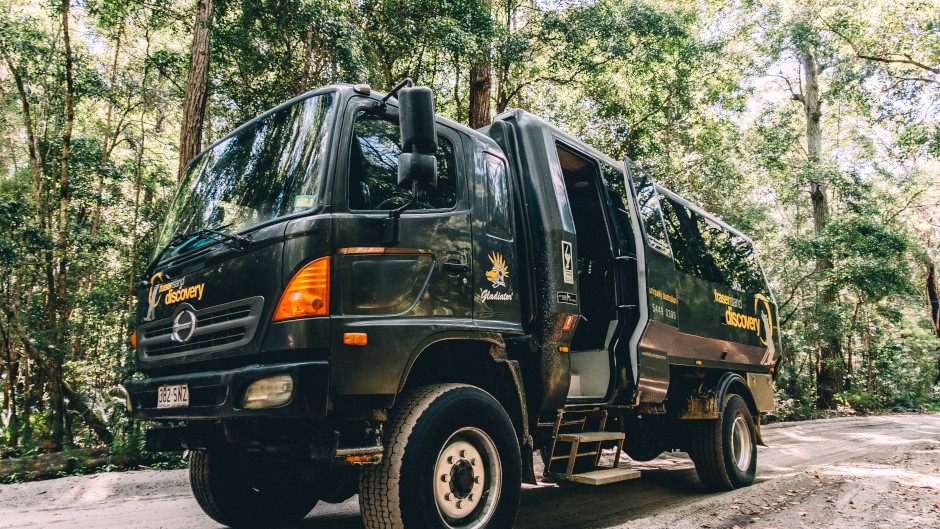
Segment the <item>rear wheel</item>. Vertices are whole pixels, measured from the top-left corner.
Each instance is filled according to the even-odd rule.
[[[208,450],[193,451],[190,456],[190,483],[195,498],[205,513],[218,523],[234,528],[249,527],[276,527],[294,523],[304,518],[312,509],[318,501],[314,486],[300,469],[260,459],[255,455],[221,447]]]
[[[393,410],[386,426],[386,454],[381,464],[363,468],[360,483],[360,507],[366,529],[413,527],[457,529],[510,528],[514,522],[519,503],[521,484],[521,458],[514,429],[505,411],[491,395],[475,387],[455,384],[442,384],[420,388],[401,398]]]
[[[690,451],[698,475],[706,489],[720,491],[749,486],[755,481],[756,471],[757,449],[753,422],[751,414],[743,399],[737,395],[730,395],[727,399],[721,419],[702,421],[694,425],[692,443]]]

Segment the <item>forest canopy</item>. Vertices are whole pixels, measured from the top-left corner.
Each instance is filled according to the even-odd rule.
[[[496,0],[155,0],[144,3],[126,0],[0,0],[0,457],[103,444],[140,449],[143,429],[125,419],[118,384],[134,374],[135,295],[184,164],[240,124],[292,97],[330,83],[366,83],[383,92],[405,77],[434,89],[438,113],[477,129],[508,108],[521,108],[539,115],[617,159],[630,158],[665,185],[753,237],[779,304],[784,353],[777,382],[777,418],[803,418],[824,410],[923,409],[940,407],[940,308],[935,270],[940,257],[940,0],[730,1]]]

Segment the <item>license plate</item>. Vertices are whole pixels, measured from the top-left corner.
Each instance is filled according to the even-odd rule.
[[[187,384],[180,384],[176,385],[169,385],[159,386],[158,392],[157,409],[185,407],[189,407],[189,392]]]

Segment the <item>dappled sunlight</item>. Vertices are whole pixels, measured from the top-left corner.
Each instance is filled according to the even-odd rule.
[[[855,439],[868,444],[873,444],[887,446],[892,446],[909,445],[926,442],[935,441],[936,437],[927,439],[919,438],[900,438],[893,434],[888,434],[869,432],[862,432],[858,433],[846,434],[846,438]]]
[[[903,486],[921,488],[940,489],[940,476],[888,466],[876,465],[866,465],[862,466],[849,466],[831,467],[819,470],[818,474],[822,477],[829,477],[867,479],[879,479],[893,481]]]

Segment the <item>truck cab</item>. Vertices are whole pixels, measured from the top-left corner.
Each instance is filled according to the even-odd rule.
[[[139,376],[125,382],[129,415],[165,424],[147,432],[149,449],[191,451],[190,472],[194,495],[208,515],[227,526],[290,523],[307,514],[318,501],[343,501],[358,491],[366,527],[510,527],[516,515],[521,481],[536,482],[532,454],[539,451],[547,478],[597,484],[638,477],[638,472],[619,466],[621,452],[643,461],[671,448],[690,452],[706,488],[725,489],[748,485],[754,478],[760,414],[773,409],[772,381],[781,346],[775,306],[749,238],[658,184],[629,160],[615,161],[530,113],[513,109],[478,132],[434,114],[431,91],[402,84],[385,96],[364,85],[334,85],[299,96],[246,123],[201,153],[187,166],[138,295],[136,347]],[[614,469],[597,468],[603,449],[616,451]]]

